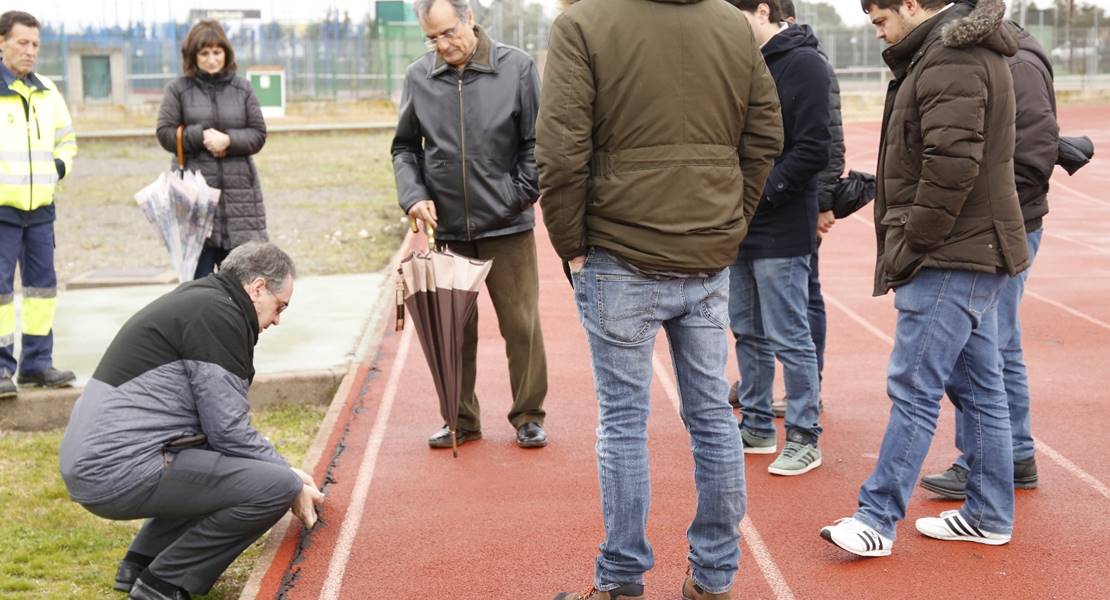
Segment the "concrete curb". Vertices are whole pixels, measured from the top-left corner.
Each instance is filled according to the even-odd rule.
[[[331,403],[314,439],[301,464],[301,468],[316,477],[315,470],[323,458],[332,434],[351,395],[361,366],[367,363],[380,345],[387,327],[392,320],[392,314],[389,308],[395,301],[395,288],[398,266],[402,258],[410,249],[414,234],[409,231],[384,271],[386,276],[361,337],[352,350],[352,360],[332,398]],[[240,595],[238,600],[256,600],[263,581],[294,522],[292,514],[288,513],[269,531],[262,550]]]
[[[347,373],[347,368],[338,367],[329,369],[257,375],[251,387],[248,398],[253,410],[280,405],[312,404],[317,405],[328,404]],[[24,391],[15,399],[0,400],[0,430],[31,431],[44,431],[64,427],[67,423],[74,404],[83,389],[74,387],[60,389]]]

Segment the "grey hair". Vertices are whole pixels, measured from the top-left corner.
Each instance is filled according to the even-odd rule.
[[[421,21],[425,21],[432,7],[438,0],[416,0],[413,4],[413,9],[417,17]],[[468,0],[446,0],[452,7],[461,21],[466,21],[470,14],[471,10]]]
[[[220,265],[219,271],[237,279],[241,284],[246,285],[260,277],[264,279],[268,290],[275,294],[282,290],[287,278],[296,278],[296,270],[293,261],[289,255],[271,242],[248,242],[233,249]]]

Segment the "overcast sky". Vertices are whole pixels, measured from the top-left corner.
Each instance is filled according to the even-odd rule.
[[[126,24],[132,21],[164,21],[171,17],[180,21],[187,19],[189,10],[195,8],[218,9],[257,9],[262,11],[263,20],[268,21],[276,18],[282,21],[312,20],[321,18],[330,6],[349,13],[353,19],[360,20],[374,3],[370,0],[121,0],[10,0],[4,3],[6,8],[25,10],[48,22],[57,23],[63,21],[69,26]],[[860,11],[858,0],[831,0],[846,23],[857,24],[866,23],[865,15]],[[1085,0],[1090,3],[1110,9],[1110,0]],[[557,0],[538,0],[554,12]],[[1051,0],[1036,0],[1036,5],[1051,6]]]

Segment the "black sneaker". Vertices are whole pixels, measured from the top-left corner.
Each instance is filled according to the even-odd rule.
[[[957,500],[964,500],[966,496],[966,487],[968,475],[968,470],[956,464],[952,464],[947,470],[942,473],[923,476],[920,482],[920,487],[937,494],[946,499]]]
[[[17,397],[18,393],[18,389],[10,376],[6,377],[0,378],[0,399],[13,398]]]
[[[1031,458],[1014,462],[1014,480],[1015,488],[1020,489],[1035,489],[1038,485],[1038,477],[1035,457],[1029,457]]]
[[[76,377],[72,371],[64,371],[56,369],[52,366],[45,371],[36,373],[20,372],[16,380],[20,386],[53,388],[68,387],[75,383]]]
[[[140,574],[145,567],[139,564],[125,559],[120,561],[115,578],[113,589],[123,592],[130,592]]]
[[[174,588],[172,592],[165,592],[145,582],[141,579],[137,579],[128,596],[129,600],[191,600],[191,595],[186,591],[180,588]]]

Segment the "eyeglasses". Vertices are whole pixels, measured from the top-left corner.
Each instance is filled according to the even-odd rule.
[[[282,300],[275,294],[266,287],[266,292],[274,298],[278,302],[277,314],[280,314],[288,307],[289,303]]]
[[[448,43],[457,38],[459,27],[463,23],[460,19],[452,28],[439,35],[426,37],[425,44],[427,48],[434,49],[438,47],[440,41],[445,39]]]

